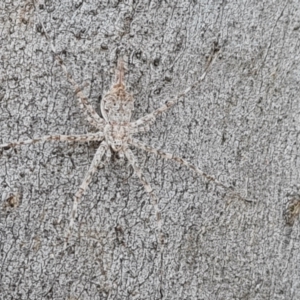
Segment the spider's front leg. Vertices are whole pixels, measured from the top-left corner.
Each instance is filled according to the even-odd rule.
[[[69,238],[74,226],[74,222],[77,216],[77,211],[78,205],[84,193],[91,181],[93,176],[97,170],[98,166],[102,163],[102,159],[106,151],[110,151],[106,142],[104,140],[101,145],[99,147],[87,172],[81,185],[76,193],[74,197],[73,203],[73,207],[71,213],[69,227],[66,233],[66,242],[67,242]]]
[[[161,247],[161,251],[162,253],[164,242],[164,238],[161,230],[162,228],[162,223],[161,212],[158,206],[158,200],[152,188],[145,178],[136,160],[132,151],[128,148],[124,151],[125,155],[129,162],[132,166],[134,170],[134,171],[139,178],[145,189],[148,194],[150,195],[155,212],[157,223],[158,230],[159,234],[159,241],[158,241]]]
[[[132,138],[127,142],[131,145],[135,147],[156,155],[163,158],[168,160],[172,160],[179,164],[187,167],[196,173],[196,174],[201,176],[205,178],[209,181],[213,182],[217,185],[225,189],[225,191],[228,191],[231,195],[236,196],[241,199],[245,201],[250,203],[254,201],[247,199],[246,199],[240,195],[240,193],[234,190],[232,186],[227,185],[215,178],[215,177],[208,174],[201,170],[191,163],[186,160],[182,158],[155,148],[145,144],[136,139]]]
[[[156,155],[169,160],[172,160],[178,163],[187,167],[192,170],[197,174],[205,178],[210,181],[212,181],[217,185],[221,186],[222,187],[226,190],[230,190],[231,188],[232,187],[226,185],[223,183],[219,181],[214,177],[204,172],[186,160],[173,154],[169,153],[163,151],[147,145],[143,143],[136,139],[132,138],[128,143],[135,147]]]

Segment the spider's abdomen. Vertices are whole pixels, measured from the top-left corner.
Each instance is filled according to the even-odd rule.
[[[102,101],[101,106],[102,113],[106,120],[106,121],[111,122],[130,122],[131,117],[133,109],[134,109],[134,102],[133,97],[124,90],[119,91],[119,90],[114,89],[113,92],[106,95]]]
[[[131,109],[127,109],[127,104],[123,105],[122,103],[115,108],[111,108],[111,109],[107,111],[107,116],[110,122],[116,122],[120,123],[125,122],[130,122],[132,111]]]

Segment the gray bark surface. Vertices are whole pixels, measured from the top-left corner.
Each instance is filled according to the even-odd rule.
[[[232,186],[252,203],[232,197],[224,190],[172,161],[166,161],[140,150],[134,152],[145,175],[158,197],[163,219],[163,231],[166,238],[162,264],[157,243],[156,221],[149,196],[125,160],[114,159],[98,171],[79,205],[78,217],[68,248],[64,248],[63,237],[69,222],[73,199],[100,143],[76,143],[48,142],[0,150],[0,299],[280,299],[300,299],[300,233],[299,229],[300,187],[299,131],[300,127],[300,1],[157,1],[111,1],[87,0],[83,1],[1,0],[0,5],[0,46],[1,66],[0,109],[0,143],[43,136],[55,133],[72,134],[95,132],[81,113],[74,91],[54,57],[41,25],[41,21],[68,69],[100,114],[100,99],[111,86],[118,57],[123,56],[127,64],[126,82],[135,98],[134,120],[152,111],[197,81],[203,72],[213,48],[219,49],[218,58],[211,67],[204,81],[168,112],[157,119],[150,132],[135,136],[141,141],[185,158],[207,173]]]

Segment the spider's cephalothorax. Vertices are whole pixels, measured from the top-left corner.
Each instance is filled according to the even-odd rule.
[[[128,143],[130,138],[130,131],[129,126],[125,124],[113,123],[111,124],[107,124],[104,129],[104,133],[105,139],[109,147],[110,146],[111,147],[113,151],[117,152],[121,151],[125,151],[128,147]]]

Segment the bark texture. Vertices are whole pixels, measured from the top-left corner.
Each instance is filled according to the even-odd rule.
[[[152,111],[196,82],[200,78],[212,52],[218,50],[218,58],[213,64],[204,81],[166,114],[159,118],[149,133],[136,136],[143,142],[183,157],[220,181],[235,187],[250,203],[231,196],[225,191],[172,161],[166,161],[142,151],[133,150],[147,179],[156,192],[162,212],[165,246],[162,260],[157,245],[156,220],[149,196],[126,162],[115,157],[95,175],[89,189],[79,206],[79,215],[68,247],[64,248],[63,237],[68,224],[74,195],[90,164],[99,144],[92,142],[86,144],[50,142],[0,150],[0,299],[272,299],[300,299],[300,222],[300,161],[299,157],[300,129],[300,4],[299,0],[277,1],[228,1],[190,0],[170,1],[28,0],[1,0],[0,5],[0,50],[1,64],[0,109],[0,143],[54,134],[82,134],[93,131],[81,112],[73,89],[55,59],[41,23],[72,74],[99,113],[101,97],[110,87],[118,58],[123,55],[127,64],[126,80],[135,98],[134,120]]]

